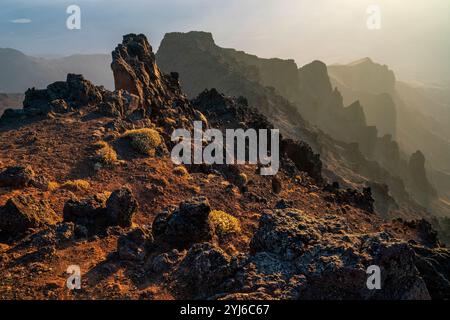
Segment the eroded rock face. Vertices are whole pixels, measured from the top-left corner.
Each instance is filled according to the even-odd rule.
[[[37,201],[31,196],[20,195],[9,199],[3,207],[0,207],[0,228],[1,232],[14,236],[22,234],[31,228],[36,228],[57,223],[57,217],[54,211],[50,207],[48,203],[42,200],[41,201]]]
[[[436,248],[432,249],[418,246],[414,246],[414,250],[416,254],[416,265],[425,282],[432,299],[447,300],[450,298],[450,250],[445,248]]]
[[[189,248],[192,244],[211,240],[214,232],[213,228],[209,221],[209,214],[211,210],[207,197],[199,197],[181,203],[178,209],[177,209],[171,213],[167,211],[160,214],[156,217],[153,226],[153,233],[155,238],[179,248]]]
[[[169,90],[167,90],[165,77],[159,69],[155,62],[155,58],[150,45],[145,35],[141,34],[138,35],[132,34],[124,36],[122,44],[118,45],[112,54],[113,61],[111,65],[114,75],[115,87],[117,90],[122,89],[139,97],[142,108],[148,111],[165,103],[165,98],[169,96]]]
[[[305,279],[302,286],[291,292],[290,298],[311,299],[429,299],[429,292],[415,265],[414,251],[407,243],[394,240],[389,234],[383,233],[362,235],[358,234],[349,234],[344,219],[334,216],[326,216],[322,219],[307,217],[300,211],[293,209],[268,211],[261,217],[259,230],[255,233],[251,246],[253,251],[257,254],[264,252],[271,255],[271,259],[277,260],[287,269],[284,275],[303,275]],[[367,277],[366,270],[369,265],[378,265],[381,269],[383,290],[368,290],[366,285]]]
[[[133,216],[137,209],[138,205],[137,201],[133,193],[129,187],[124,187],[120,189],[113,192],[107,201],[106,206],[106,212],[108,219],[110,225],[117,225],[123,227],[130,227],[132,223]]]
[[[297,168],[301,171],[307,172],[311,177],[317,181],[322,181],[322,163],[320,159],[320,155],[314,153],[309,145],[303,142],[294,141],[290,139],[285,139],[281,141],[281,153],[285,155],[287,158],[291,159]]]
[[[134,113],[139,107],[140,102],[139,97],[124,90],[117,90],[113,92],[105,91],[103,97],[103,101],[98,107],[100,112],[106,115],[117,117],[126,117]]]
[[[118,255],[121,260],[133,261],[142,262],[146,256],[147,250],[153,243],[153,239],[150,231],[146,228],[135,228],[125,235],[119,237],[117,245],[117,251]]]
[[[187,297],[205,298],[214,294],[219,287],[223,285],[224,280],[232,274],[232,268],[230,264],[230,257],[221,249],[209,243],[197,243],[188,252],[186,256],[182,261],[174,274],[175,281],[177,282],[179,288],[184,291]]]
[[[25,93],[25,99],[23,103],[24,110],[30,109],[39,110],[45,113],[51,111],[62,111],[68,107],[76,109],[89,105],[100,103],[102,100],[101,90],[89,81],[84,79],[83,75],[68,74],[65,82],[62,81],[51,84],[44,90],[30,89]]]
[[[33,170],[30,166],[15,166],[13,167],[9,167],[5,169],[0,172],[0,187],[6,187],[19,188],[28,186],[33,180],[35,178],[35,174]]]
[[[138,204],[131,190],[127,186],[113,192],[109,197],[104,193],[97,194],[83,199],[73,199],[69,200],[65,203],[63,213],[64,217],[64,221],[73,222],[88,229],[89,234],[96,234],[100,232],[104,232],[108,226],[118,226],[123,228],[127,228],[131,226],[133,216],[137,209]]]
[[[356,207],[366,211],[369,213],[374,213],[374,205],[375,201],[372,196],[372,192],[370,187],[363,188],[363,190],[361,191],[350,189],[349,188],[344,190],[340,188],[338,183],[332,183],[334,184],[324,186],[324,190],[332,193],[325,198],[330,202],[334,202],[338,204],[349,204]]]
[[[421,204],[427,205],[431,199],[437,195],[436,191],[430,183],[427,176],[425,168],[425,164],[426,160],[425,157],[421,151],[417,151],[417,152],[411,155],[408,166],[408,170],[410,179],[409,183],[411,187],[413,193]]]

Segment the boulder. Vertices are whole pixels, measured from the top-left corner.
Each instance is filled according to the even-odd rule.
[[[3,207],[0,207],[0,230],[5,233],[11,235],[16,235],[25,233],[28,229],[42,227],[40,226],[55,224],[57,221],[57,217],[55,213],[47,202],[42,200],[38,201],[31,196],[21,195],[9,199]]]
[[[133,216],[136,211],[138,207],[137,201],[133,193],[129,187],[123,187],[113,192],[107,201],[106,206],[106,212],[108,219],[110,225],[117,225],[125,228],[131,226]]]
[[[117,244],[117,250],[119,258],[122,260],[142,262],[146,256],[147,250],[153,243],[153,238],[150,231],[145,228],[135,228],[129,232],[125,235],[119,237]]]
[[[8,167],[0,172],[0,187],[5,187],[20,188],[28,186],[32,182],[35,177],[35,173],[30,166],[11,166],[13,167]]]
[[[192,244],[211,240],[214,232],[213,228],[209,220],[209,214],[211,210],[207,197],[198,197],[188,201],[182,202],[176,210],[172,212],[166,211],[157,216],[153,224],[153,231],[155,238],[179,248],[189,248]]]
[[[319,154],[315,154],[310,146],[304,142],[300,142],[289,139],[283,139],[281,142],[280,150],[283,155],[293,161],[298,170],[308,173],[310,177],[318,182],[322,182],[322,164]]]
[[[107,224],[106,205],[107,197],[103,194],[97,194],[80,200],[76,199],[71,199],[66,202],[64,206],[63,213],[64,221],[68,222],[72,222],[77,225],[84,226],[90,234],[95,233],[106,228]]]
[[[34,110],[39,111],[42,115],[51,112],[59,113],[68,111],[71,109],[78,109],[86,106],[98,104],[102,101],[102,93],[100,88],[95,86],[89,81],[84,79],[83,75],[68,74],[66,81],[59,81],[49,85],[46,89],[40,90],[33,88],[26,91],[23,106],[25,111]]]
[[[124,228],[130,227],[132,223],[132,218],[138,206],[137,202],[131,190],[126,186],[113,192],[108,198],[106,193],[101,193],[87,197],[83,199],[70,199],[65,203],[63,211],[64,221],[71,222],[83,226],[87,229],[89,234],[95,234],[106,231],[109,226],[118,226]]]
[[[224,280],[232,274],[232,267],[230,263],[230,257],[221,249],[209,243],[199,243],[192,246],[174,273],[174,279],[178,288],[184,297],[192,299],[209,297],[223,285]]]
[[[163,253],[158,255],[152,259],[150,266],[150,270],[157,273],[167,273],[174,270],[174,269],[185,256],[185,251],[179,251],[176,249],[171,250],[173,251]]]

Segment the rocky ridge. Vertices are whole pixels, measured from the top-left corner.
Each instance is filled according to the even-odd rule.
[[[22,111],[8,111],[1,120],[0,178],[0,294],[2,298],[78,299],[97,298],[168,299],[437,299],[449,298],[450,290],[448,278],[449,252],[437,239],[431,225],[425,221],[408,222],[401,220],[385,221],[374,212],[371,190],[342,189],[339,184],[328,185],[323,179],[321,159],[307,143],[286,138],[282,140],[281,170],[275,178],[258,175],[258,165],[216,167],[175,167],[167,153],[170,133],[178,125],[189,130],[195,118],[221,128],[246,127],[272,128],[271,120],[248,106],[245,98],[230,98],[214,90],[206,90],[191,102],[182,94],[174,74],[166,76],[159,71],[145,35],[127,35],[114,52],[112,66],[118,87],[114,93],[93,85],[81,76],[69,75],[66,82],[51,84],[44,90],[28,90]],[[68,291],[65,286],[67,266],[78,264],[83,271],[81,290]],[[382,290],[372,291],[365,286],[367,266],[378,264],[382,272]],[[110,166],[98,165],[97,158],[91,156],[100,143],[107,151]],[[142,154],[136,147],[155,147],[155,141],[160,143],[160,152]],[[221,221],[211,219],[219,213]]]

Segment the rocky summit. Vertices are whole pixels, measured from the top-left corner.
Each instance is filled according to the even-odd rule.
[[[171,34],[163,42],[157,57],[171,73],[163,74],[146,36],[127,34],[112,53],[112,64],[115,86],[114,92],[95,85],[81,75],[68,74],[66,80],[48,84],[45,89],[30,89],[26,91],[22,109],[7,109],[0,120],[0,299],[206,299],[233,300],[262,299],[450,299],[450,252],[440,240],[424,209],[411,199],[411,194],[422,194],[427,202],[434,193],[427,179],[423,154],[415,153],[403,168],[410,180],[400,178],[386,164],[400,165],[403,160],[382,161],[371,156],[373,148],[382,148],[395,159],[396,144],[372,135],[359,102],[344,108],[338,92],[333,91],[323,64],[317,61],[298,70],[293,61],[263,60],[234,51],[218,49],[208,34]],[[170,152],[175,142],[170,137],[175,129],[193,130],[194,120],[223,133],[230,129],[280,129],[280,169],[274,177],[259,174],[263,164],[174,164]],[[334,117],[336,127],[352,123],[347,132],[360,132],[359,141],[342,140],[316,128],[326,120],[310,123],[329,103],[337,108],[327,121]],[[67,288],[68,267],[78,266],[81,273],[80,288],[72,290]],[[281,85],[282,74],[291,77],[279,92],[264,85]],[[372,280],[372,270],[379,271],[379,280]],[[195,54],[200,62],[186,65]],[[181,42],[185,50],[172,54]],[[243,72],[258,70],[252,78]],[[315,101],[317,111],[306,108]],[[184,95],[180,80],[189,93]],[[365,140],[367,149],[358,148]]]

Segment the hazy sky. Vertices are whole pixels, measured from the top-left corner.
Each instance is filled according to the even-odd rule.
[[[402,79],[429,82],[450,83],[450,0],[231,0],[54,0],[0,0],[0,47],[12,47],[33,55],[42,54],[109,53],[120,40],[122,35],[130,32],[145,33],[156,50],[165,32],[199,30],[212,32],[218,45],[225,47],[232,47],[265,57],[294,58],[300,66],[317,58],[329,64],[339,62],[343,63],[369,56],[379,63],[388,64]],[[67,30],[66,25],[66,8],[72,4],[80,5],[82,14],[81,30]],[[366,26],[368,5],[379,5],[381,12],[381,30],[369,30]]]

